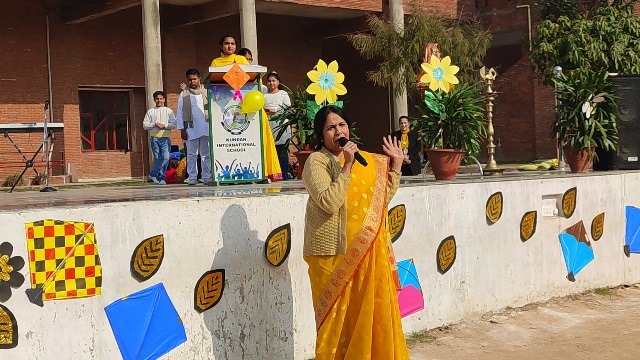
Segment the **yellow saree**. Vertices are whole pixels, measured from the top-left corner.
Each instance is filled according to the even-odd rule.
[[[330,360],[343,359],[404,360],[409,358],[403,331],[396,292],[395,261],[388,232],[386,228],[388,160],[385,156],[360,152],[370,165],[365,167],[356,164],[352,169],[351,179],[347,195],[347,250],[345,255],[323,256],[308,256],[304,259],[308,263],[318,332],[316,343],[316,360]]]
[[[281,169],[275,146],[275,143],[272,131],[269,124],[267,113],[262,109],[262,118],[261,125],[263,137],[263,161],[265,165],[265,175],[272,181],[279,181],[283,179],[283,175]]]

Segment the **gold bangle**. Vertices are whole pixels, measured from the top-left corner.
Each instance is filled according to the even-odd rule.
[[[402,175],[401,172],[395,169],[392,169],[392,173],[393,172],[399,175]]]

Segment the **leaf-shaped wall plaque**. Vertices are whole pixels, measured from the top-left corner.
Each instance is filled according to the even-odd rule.
[[[520,225],[520,236],[522,243],[528,240],[535,234],[537,223],[537,211],[529,211],[524,214],[521,220]]]
[[[0,349],[8,349],[16,347],[18,344],[18,325],[14,316],[9,309],[2,305],[0,305]]]
[[[195,310],[201,313],[215,306],[220,300],[222,296],[225,283],[225,269],[217,269],[215,270],[211,270],[203,274],[196,284],[194,291],[194,306]]]
[[[486,203],[486,217],[488,221],[492,224],[496,223],[500,218],[502,214],[503,210],[503,194],[500,192],[496,192],[489,197]]]
[[[406,219],[406,209],[404,204],[401,204],[394,207],[388,211],[388,230],[393,243],[401,236],[405,225]]]
[[[291,228],[290,223],[277,228],[270,233],[265,243],[265,257],[269,263],[275,266],[279,266],[285,261],[289,254],[291,249]]]
[[[562,209],[564,217],[569,218],[573,215],[576,207],[577,195],[577,188],[573,187],[565,192],[562,197]]]
[[[437,269],[439,273],[444,274],[450,269],[455,261],[456,257],[457,249],[456,242],[453,235],[444,239],[438,246],[436,259],[437,261]]]
[[[605,213],[603,211],[603,213],[596,215],[592,221],[591,226],[591,235],[594,241],[597,241],[602,237],[604,228]]]
[[[142,241],[136,248],[132,254],[130,268],[132,276],[136,279],[141,282],[145,281],[152,277],[159,269],[162,263],[164,255],[164,239],[163,235],[156,235]]]

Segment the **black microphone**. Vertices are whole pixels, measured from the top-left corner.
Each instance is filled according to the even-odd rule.
[[[366,166],[368,165],[367,161],[365,160],[359,152],[355,152],[354,155],[354,157],[361,165]],[[337,141],[340,146],[343,147],[346,145],[349,140],[344,137],[342,137],[337,140]]]
[[[45,100],[44,105],[44,110],[48,110],[49,106],[49,100]]]

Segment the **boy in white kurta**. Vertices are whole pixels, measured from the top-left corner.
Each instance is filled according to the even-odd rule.
[[[187,84],[187,88],[180,94],[176,118],[177,128],[181,130],[181,138],[187,142],[187,164],[188,184],[193,185],[197,184],[197,153],[199,152],[201,157],[202,177],[205,183],[210,183],[212,178],[211,174],[208,114],[206,111],[208,104],[208,100],[206,88],[201,83],[200,74],[197,69],[190,69],[186,71]]]

